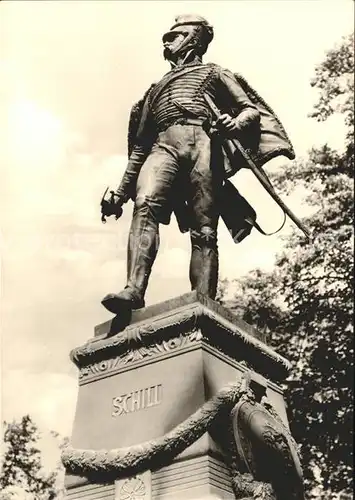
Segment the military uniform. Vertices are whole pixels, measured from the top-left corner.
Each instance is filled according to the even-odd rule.
[[[259,112],[231,73],[215,65],[198,63],[189,66],[189,73],[185,66],[172,70],[149,92],[144,104],[135,146],[130,158],[128,167],[118,190],[119,195],[126,198],[133,195],[135,202],[133,218],[130,235],[130,247],[137,248],[130,255],[128,270],[128,287],[139,286],[141,290],[145,289],[151,265],[157,251],[158,223],[168,223],[177,195],[186,202],[190,213],[189,224],[192,247],[190,278],[192,288],[214,298],[216,293],[218,268],[217,225],[219,216],[217,199],[223,179],[223,157],[217,149],[213,152],[210,138],[203,125],[210,117],[210,112],[203,96],[204,92],[209,93],[221,110],[228,110],[237,116],[242,129],[259,122]],[[173,192],[178,185],[179,192]],[[139,176],[135,177],[140,167]]]
[[[215,299],[218,273],[217,227],[219,215],[219,198],[222,192],[221,188],[226,177],[226,158],[217,135],[211,137],[205,126],[207,122],[211,122],[211,112],[203,95],[208,94],[220,110],[231,118],[233,131],[229,137],[238,136],[248,148],[261,158],[258,148],[261,128],[260,120],[261,116],[258,96],[245,90],[243,82],[232,73],[214,64],[203,64],[201,57],[213,35],[211,28],[203,18],[187,16],[179,19],[168,34],[185,36],[183,58],[183,63],[174,67],[158,83],[151,87],[138,107],[138,112],[130,123],[130,155],[128,165],[116,194],[119,205],[131,199],[135,201],[128,248],[127,285],[122,293],[107,298],[102,302],[109,309],[116,313],[120,299],[130,301],[135,309],[144,305],[144,296],[152,266],[158,249],[160,223],[169,224],[171,213],[175,212],[181,231],[190,230],[191,243],[190,280],[192,288]],[[262,106],[264,116],[273,116]],[[184,61],[192,55],[191,63]],[[276,137],[274,132],[269,137]]]

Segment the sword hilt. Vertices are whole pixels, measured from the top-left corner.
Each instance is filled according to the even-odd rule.
[[[115,215],[116,221],[122,214],[123,210],[120,204],[115,203],[115,198],[120,196],[112,190],[110,190],[110,195],[109,200],[105,199],[107,193],[110,187],[107,187],[102,197],[101,202],[101,219],[102,223],[106,223],[106,217],[113,215]]]

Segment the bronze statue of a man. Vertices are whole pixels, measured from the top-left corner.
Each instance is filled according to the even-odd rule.
[[[168,224],[174,211],[181,231],[190,231],[191,245],[190,280],[192,289],[215,299],[218,274],[217,223],[222,211],[226,212],[226,201],[232,185],[226,186],[226,179],[243,166],[243,160],[236,151],[232,159],[226,155],[223,146],[224,139],[236,137],[242,142],[259,166],[278,154],[294,157],[292,147],[282,126],[272,111],[243,78],[214,64],[204,64],[201,59],[213,37],[213,28],[204,18],[194,15],[183,15],[176,18],[175,23],[163,37],[164,55],[172,69],[156,84],[151,86],[141,101],[132,109],[129,130],[129,162],[116,193],[111,191],[110,199],[102,202],[103,217],[114,214],[118,218],[122,212],[122,205],[130,199],[134,200],[134,209],[128,244],[127,285],[120,293],[107,295],[102,302],[107,309],[116,314],[124,310],[144,307],[144,297],[151,271],[158,249],[160,223]],[[255,212],[236,191],[235,203],[230,203],[229,210],[243,236],[249,233],[255,220]],[[214,122],[205,95],[209,96],[222,113]],[[245,219],[249,224],[249,230],[245,225]]]

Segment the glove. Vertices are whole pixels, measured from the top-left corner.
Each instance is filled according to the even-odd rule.
[[[220,135],[223,137],[232,137],[236,135],[240,130],[239,124],[237,119],[232,117],[227,114],[222,114],[216,120],[212,122],[211,127],[210,133]]]

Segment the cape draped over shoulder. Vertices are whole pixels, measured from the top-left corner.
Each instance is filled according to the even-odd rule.
[[[252,88],[244,77],[238,73],[233,73],[236,79],[253,104],[256,106],[260,114],[260,135],[258,147],[256,151],[250,151],[254,162],[260,167],[270,160],[278,156],[284,156],[291,160],[295,159],[295,153],[291,142],[280,120],[272,109],[258,93]]]
[[[280,120],[272,109],[259,94],[256,90],[252,88],[244,77],[238,73],[233,73],[235,78],[252,103],[256,106],[260,114],[260,121],[257,142],[255,147],[250,148],[246,145],[246,149],[257,166],[261,168],[265,163],[278,156],[284,156],[291,160],[295,159],[295,153],[291,142]],[[158,84],[153,83],[143,96],[131,109],[128,128],[128,156],[130,156],[137,141],[137,136],[142,116],[143,109],[150,94]],[[180,229],[183,233],[189,230],[188,217],[188,211],[185,200],[178,199],[172,201],[172,210],[175,214]],[[226,177],[229,177],[235,173],[227,175],[228,169],[226,168]],[[170,223],[170,217],[168,217],[165,223]],[[225,156],[225,161],[228,161]]]
[[[291,160],[295,159],[295,153],[291,142],[280,120],[272,109],[259,94],[256,90],[252,88],[245,78],[240,73],[234,73],[234,77],[252,102],[257,108],[260,114],[260,135],[257,149],[249,151],[253,159],[258,166],[262,166],[270,160],[278,156],[284,156]],[[128,155],[130,155],[134,146],[145,100],[157,84],[152,84],[143,97],[143,98],[133,105],[130,114],[128,130]]]

